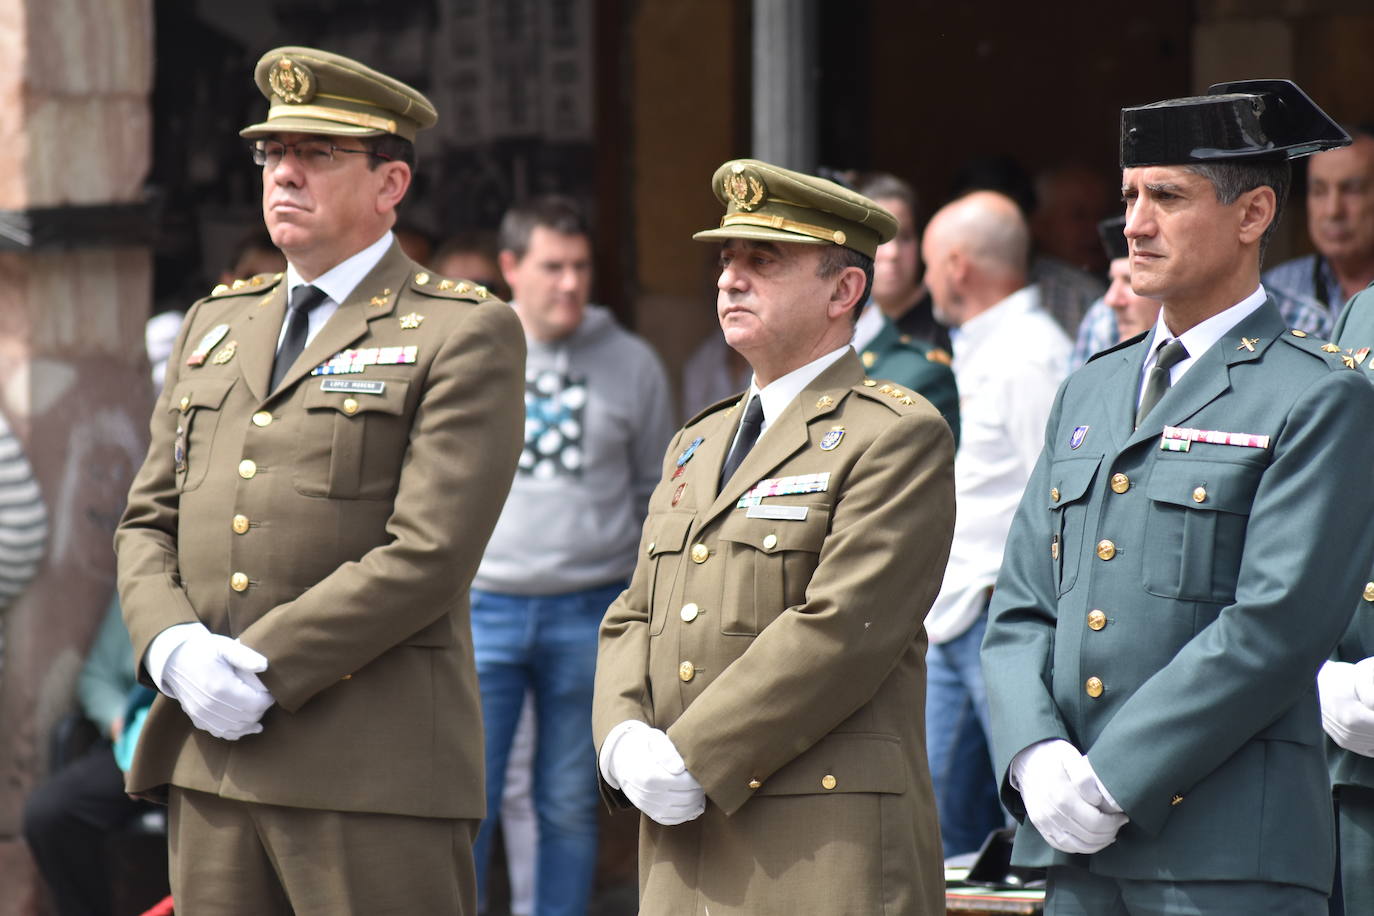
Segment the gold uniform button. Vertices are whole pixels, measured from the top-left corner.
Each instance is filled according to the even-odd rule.
[[[656,542],[651,541],[646,548],[646,555],[652,555],[656,545]]]
[[[1087,615],[1087,623],[1090,629],[1096,631],[1100,631],[1107,625],[1108,619],[1104,612],[1095,608]]]
[[[350,416],[357,413],[359,407],[359,403],[355,398],[349,397],[344,400],[342,404],[343,411]]]
[[[183,396],[179,402],[179,408],[181,412],[186,412],[189,408],[190,404],[190,400],[189,396]]]
[[[866,351],[861,355],[862,363],[865,368],[871,368],[876,362],[876,355],[871,351]]]
[[[680,616],[683,621],[689,623],[693,621],[699,616],[700,610],[699,606],[695,603],[688,603],[681,608],[680,612]]]
[[[240,572],[236,572],[231,575],[230,585],[233,590],[237,592],[244,592],[249,586],[249,580],[246,574]]]
[[[837,784],[837,780],[833,775],[827,774],[822,778],[821,783],[822,787],[827,790],[833,790]]]
[[[690,556],[693,562],[699,564],[706,562],[710,553],[709,549],[705,544],[697,543],[691,549]]]
[[[1374,602],[1374,582],[1368,582],[1364,588],[1363,595],[1364,600],[1371,602]]]
[[[1194,489],[1191,495],[1193,500],[1197,503],[1203,503],[1207,497],[1207,490],[1203,487],[1199,486]]]
[[[748,783],[748,787],[752,790],[756,790],[762,787],[762,782],[757,779],[751,779]]]
[[[1061,495],[1060,490],[1056,487],[1052,487],[1050,493],[1050,497],[1052,501],[1056,503],[1060,501]]]
[[[420,286],[426,285],[430,279],[430,274],[422,272],[415,275],[415,283]]]
[[[252,419],[253,424],[259,427],[265,427],[269,425],[273,422],[273,416],[267,411],[259,411],[253,414]]]
[[[1171,806],[1176,806],[1182,803],[1184,797],[1180,794],[1176,794],[1172,796],[1172,797],[1170,802]]]
[[[246,515],[238,514],[233,517],[232,522],[232,530],[237,534],[241,535],[247,533],[250,528],[250,521]]]
[[[776,534],[769,533],[762,541],[762,546],[767,550],[772,550],[777,546],[778,540]]]
[[[866,378],[863,382],[864,387],[874,387],[878,384],[876,381],[870,378]]]
[[[1102,695],[1104,688],[1102,680],[1099,677],[1093,676],[1088,678],[1085,684],[1085,690],[1088,695],[1093,698],[1098,698]]]
[[[250,459],[243,459],[238,466],[238,472],[240,477],[244,479],[250,479],[254,477],[257,471],[256,463]]]
[[[1116,554],[1116,548],[1114,544],[1111,540],[1105,539],[1098,542],[1096,549],[1096,553],[1099,558],[1105,561],[1111,560]]]
[[[1115,493],[1120,494],[1126,493],[1130,486],[1130,479],[1125,473],[1117,473],[1112,476],[1110,483],[1111,488]]]
[[[346,681],[352,679],[353,675],[352,674],[348,674],[341,677],[341,681]]]
[[[696,669],[692,662],[688,661],[683,661],[679,667],[679,677],[682,682],[690,682],[694,677]]]

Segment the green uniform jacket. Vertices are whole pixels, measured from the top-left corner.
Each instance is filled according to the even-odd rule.
[[[890,380],[922,395],[944,416],[951,429],[957,447],[960,436],[959,396],[950,354],[928,343],[903,334],[892,320],[883,315],[883,328],[861,353],[862,364],[872,377]]]
[[[1064,738],[1086,753],[1097,774],[1130,819],[1111,846],[1087,858],[1052,851],[1027,820],[1017,832],[1015,862],[1037,865],[1075,863],[1112,877],[1162,881],[1230,880],[1290,883],[1328,892],[1333,871],[1332,819],[1314,674],[1344,630],[1374,542],[1374,489],[1364,455],[1374,419],[1374,389],[1313,340],[1288,332],[1271,300],[1228,332],[1165,395],[1142,428],[1131,432],[1146,346],[1140,337],[1097,356],[1062,385],[1047,427],[1045,445],[1011,529],[981,654],[992,711],[992,738],[1004,803],[1020,819],[1025,807],[1005,778],[1013,755],[1041,739]],[[1166,427],[1268,437],[1247,445],[1190,441],[1186,450],[1163,449]]]
[[[133,793],[160,795],[168,783],[232,799],[305,808],[477,819],[484,814],[482,728],[468,617],[468,588],[510,484],[522,442],[524,334],[511,308],[424,273],[394,245],[307,346],[275,394],[267,390],[285,307],[285,286],[269,276],[195,303],[169,360],[166,385],[152,417],[150,446],[116,537],[121,600],[137,660],[154,637],[170,625],[200,620],[213,632],[236,637],[269,659],[261,679],[277,701],[263,718],[263,732],[229,743],[193,727],[178,704],[160,696],[149,714],[127,785]],[[341,351],[414,347],[413,362],[383,364],[398,351],[385,351],[361,373],[309,374]],[[187,364],[208,332],[227,325],[201,365]]]
[[[865,377],[857,357],[847,354],[817,377],[768,428],[720,494],[716,482],[743,412],[730,401],[709,408],[680,431],[666,454],[662,480],[652,495],[637,566],[629,588],[611,606],[602,625],[593,716],[596,745],[619,722],[634,718],[666,730],[709,799],[703,816],[686,824],[665,828],[641,816],[640,864],[641,914],[708,914],[925,914],[943,912],[944,884],[938,828],[924,745],[925,638],[922,620],[941,584],[954,518],[951,436],[932,406]],[[759,482],[829,474],[823,489],[762,497],[757,508],[737,504]]]
[[[1374,287],[1356,294],[1342,312],[1333,331],[1333,339],[1353,361],[1363,348],[1374,347]],[[1374,654],[1374,585],[1364,583],[1355,601],[1354,616],[1333,657],[1340,661],[1356,662]],[[1343,749],[1328,740],[1327,748],[1333,786],[1351,785],[1374,789],[1374,759]],[[1374,360],[1366,353],[1358,358],[1357,373],[1374,382]],[[1374,572],[1368,578],[1374,582]]]

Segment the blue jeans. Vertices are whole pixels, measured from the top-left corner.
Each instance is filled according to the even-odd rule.
[[[988,702],[980,662],[980,651],[987,620],[986,608],[967,631],[949,642],[930,646],[927,653],[926,741],[945,857],[978,850],[988,833],[1005,825],[1005,815],[1001,807],[987,737],[989,726]]]
[[[500,808],[508,756],[527,688],[533,692],[536,718],[536,745],[534,763],[534,803],[539,827],[534,913],[539,916],[586,913],[597,859],[597,769],[590,722],[599,625],[604,612],[626,585],[622,582],[583,591],[548,596],[521,596],[472,590],[472,625],[484,720],[487,812],[474,848],[480,899],[485,902],[492,835]]]

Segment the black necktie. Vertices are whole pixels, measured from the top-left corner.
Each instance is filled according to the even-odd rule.
[[[763,411],[759,395],[754,395],[749,401],[740,425],[738,435],[723,465],[718,489],[723,490],[736,470],[759,438],[763,417]]]
[[[305,348],[308,332],[308,313],[328,298],[323,291],[311,285],[300,285],[293,290],[287,312],[286,329],[276,354],[269,391],[275,391],[290,368]]]
[[[1179,339],[1173,339],[1161,345],[1158,351],[1155,365],[1149,370],[1141,399],[1136,416],[1136,427],[1141,426],[1149,413],[1159,402],[1170,387],[1170,369],[1190,355]]]

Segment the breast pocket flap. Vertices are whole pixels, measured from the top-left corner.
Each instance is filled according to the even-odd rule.
[[[1255,464],[1182,457],[1176,460],[1160,460],[1155,466],[1146,485],[1146,494],[1153,501],[1201,511],[1217,511],[1243,515],[1249,513],[1263,468]]]
[[[403,413],[408,392],[409,380],[386,379],[377,381],[383,386],[380,391],[364,391],[327,390],[323,384],[312,385],[305,392],[304,405],[307,410],[318,410],[331,409],[347,416],[363,416],[370,413],[388,414],[398,416]]]
[[[1086,456],[1079,458],[1067,459],[1056,461],[1051,468],[1050,489],[1045,495],[1049,509],[1055,509],[1082,499],[1087,493],[1101,460],[1100,456]]]
[[[722,523],[720,540],[748,546],[766,553],[793,551],[820,552],[829,529],[830,507],[809,505],[805,519],[782,519],[748,518],[744,509],[737,509]]]
[[[646,551],[651,558],[667,553],[674,553],[682,551],[692,522],[695,517],[693,513],[674,512],[650,518],[646,526],[648,535]]]
[[[236,380],[232,378],[194,378],[180,382],[174,389],[168,402],[168,411],[183,412],[196,408],[219,409]]]

